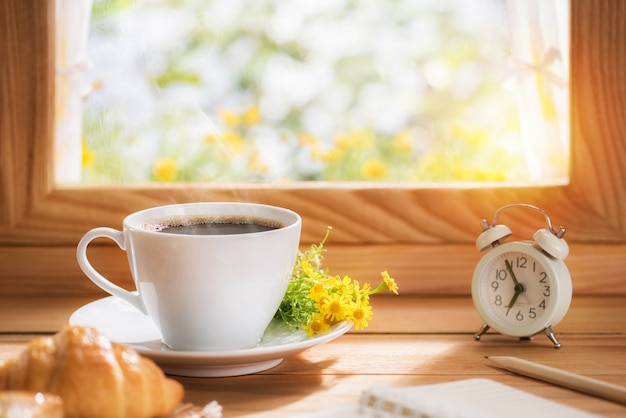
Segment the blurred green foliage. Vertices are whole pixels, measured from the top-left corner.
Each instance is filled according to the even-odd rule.
[[[276,0],[95,0],[88,53],[95,63],[89,77],[102,86],[86,100],[84,116],[83,180],[87,182],[300,181],[525,181],[528,175],[520,137],[515,91],[507,87],[509,47],[504,1],[430,0],[331,0],[281,2]]]

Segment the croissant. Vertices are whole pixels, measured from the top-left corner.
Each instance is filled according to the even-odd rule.
[[[0,391],[0,417],[7,418],[64,418],[64,412],[62,399],[57,395],[14,390],[8,391]]]
[[[27,348],[16,357],[0,363],[0,390],[24,390],[53,393],[63,398],[66,418],[145,418],[168,415],[183,398],[184,390],[181,384],[165,376],[159,367],[151,360],[140,355],[134,350],[124,345],[111,342],[95,328],[67,325],[54,336],[37,338],[30,343]]]

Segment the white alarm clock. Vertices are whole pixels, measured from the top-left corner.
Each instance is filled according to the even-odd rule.
[[[489,250],[480,260],[474,271],[471,291],[474,304],[484,323],[475,336],[475,340],[480,340],[481,336],[491,328],[504,335],[526,338],[543,331],[558,349],[561,345],[551,329],[562,320],[569,308],[572,296],[572,283],[570,274],[563,260],[568,256],[569,248],[563,237],[566,228],[553,229],[549,216],[542,210],[534,206],[525,204],[515,204],[502,207],[497,211],[491,224],[482,220],[483,231],[476,240],[476,245],[479,251]],[[513,233],[507,226],[497,224],[498,218],[503,211],[514,208],[522,208],[531,209],[544,215],[548,228],[539,230],[535,233],[532,241],[520,241],[502,242]]]

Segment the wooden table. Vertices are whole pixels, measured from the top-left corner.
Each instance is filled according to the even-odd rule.
[[[186,387],[186,400],[201,405],[216,399],[223,407],[225,417],[248,416],[283,417],[356,402],[361,391],[375,384],[394,386],[416,385],[478,377],[489,378],[550,399],[608,417],[626,417],[626,406],[596,398],[527,378],[514,375],[489,365],[484,355],[511,355],[550,365],[617,384],[626,385],[626,297],[594,297],[574,298],[569,313],[555,329],[563,347],[557,350],[544,335],[538,335],[530,342],[488,333],[479,343],[472,336],[481,324],[469,297],[447,297],[431,298],[401,295],[397,297],[373,296],[374,319],[365,331],[349,333],[333,341],[287,358],[275,368],[253,375],[223,378],[176,378]],[[48,299],[44,298],[0,298],[0,360],[16,355],[30,339],[59,330],[73,311],[94,298],[77,297]]]

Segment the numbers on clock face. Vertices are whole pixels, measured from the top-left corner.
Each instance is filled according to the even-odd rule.
[[[486,308],[492,312],[495,317],[508,326],[521,327],[529,325],[541,317],[548,307],[551,299],[551,289],[549,277],[542,265],[533,257],[523,252],[505,252],[493,260],[483,272],[481,290],[481,296]]]

